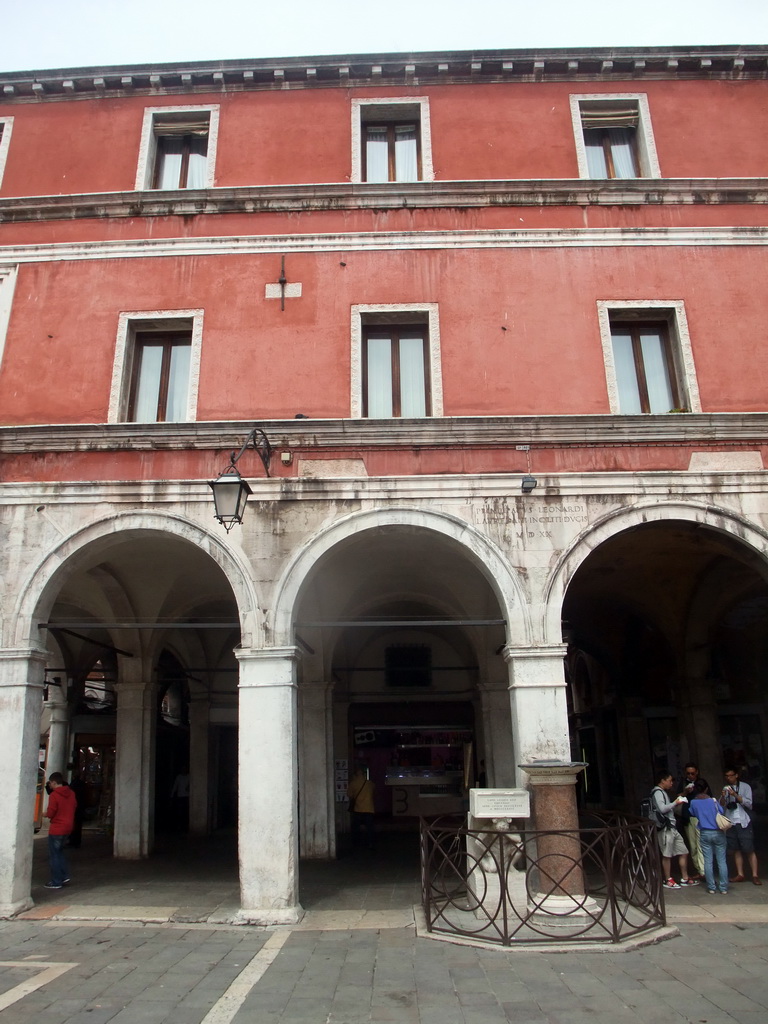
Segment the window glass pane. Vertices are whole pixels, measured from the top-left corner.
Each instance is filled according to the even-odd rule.
[[[160,189],[174,189],[179,187],[184,141],[182,137],[172,137],[160,136],[157,141],[157,154],[156,187]]]
[[[614,360],[618,387],[620,413],[625,414],[639,414],[642,410],[632,349],[631,331],[613,328],[612,335]]]
[[[163,344],[144,344],[137,350],[137,356],[140,360],[132,419],[136,422],[157,422],[158,401],[161,379]]]
[[[202,188],[207,186],[207,136],[191,136],[189,140],[189,152],[186,187],[191,188]]]
[[[366,182],[385,182],[389,180],[388,159],[388,136],[386,126],[381,127],[366,126]]]
[[[165,421],[183,421],[187,419],[187,403],[189,387],[189,373],[191,349],[190,345],[185,344],[181,345],[174,345],[171,350]]]
[[[642,328],[639,333],[650,408],[650,413],[667,413],[675,406],[675,402],[672,391],[663,338],[660,330],[652,328]]]
[[[608,177],[608,172],[603,145],[603,136],[602,129],[583,129],[589,175],[592,178],[600,179]]]
[[[418,180],[417,141],[417,125],[403,125],[395,127],[395,180],[401,182],[414,181]]]
[[[633,147],[635,128],[610,128],[606,129],[610,145],[615,174],[615,178],[632,178],[638,176]]]
[[[400,373],[400,394],[401,416],[406,417],[421,417],[426,415],[425,363],[423,337],[401,337],[399,343]]]
[[[391,340],[387,338],[369,338],[367,342],[367,380],[368,416],[374,418],[388,418],[393,416],[392,387],[391,347]]]

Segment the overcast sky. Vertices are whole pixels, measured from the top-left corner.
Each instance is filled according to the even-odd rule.
[[[768,44],[768,0],[575,0],[278,0],[0,0],[0,71],[48,69],[83,66],[375,52],[538,47]]]

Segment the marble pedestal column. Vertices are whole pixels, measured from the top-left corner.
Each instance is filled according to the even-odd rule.
[[[536,860],[538,867],[536,902],[547,915],[567,915],[573,917],[574,908],[585,905],[585,886],[581,862],[581,845],[575,789],[576,776],[587,766],[582,762],[533,761],[519,766],[529,777],[532,796],[533,823],[537,834]]]

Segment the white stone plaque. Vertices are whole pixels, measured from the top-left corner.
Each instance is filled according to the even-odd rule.
[[[530,795],[527,789],[470,789],[470,813],[477,818],[530,818]]]

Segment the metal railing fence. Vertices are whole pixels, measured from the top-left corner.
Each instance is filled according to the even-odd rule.
[[[618,814],[590,815],[590,823],[575,830],[506,830],[504,826],[470,829],[458,819],[421,820],[422,901],[428,930],[508,946],[516,943],[617,942],[666,925],[659,854],[654,825],[644,818]]]

